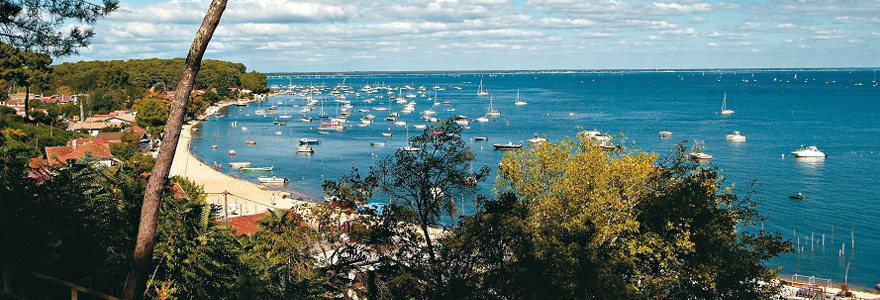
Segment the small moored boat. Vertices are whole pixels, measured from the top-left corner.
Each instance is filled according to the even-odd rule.
[[[386,142],[384,141],[380,141],[382,142],[371,142],[371,144],[369,145],[377,147],[382,147],[386,146]]]
[[[534,137],[527,140],[531,144],[540,144],[548,141],[544,138],[535,133]]]
[[[261,176],[257,178],[261,183],[268,184],[286,184],[288,181],[288,179],[284,177],[268,176]]]
[[[824,152],[819,150],[816,146],[812,146],[803,147],[790,153],[795,155],[796,158],[823,158],[828,156]]]
[[[488,139],[487,137],[483,136],[476,136],[478,137],[474,137],[474,141],[487,141]]]
[[[672,132],[670,131],[660,131],[659,134],[660,137],[663,138],[668,138],[672,136]]]
[[[237,168],[250,167],[251,163],[246,161],[238,161],[236,162],[230,162],[227,164],[231,167],[229,168]]]
[[[298,140],[300,144],[320,144],[320,140],[315,138],[302,138]]]
[[[726,137],[727,141],[732,142],[742,142],[746,141],[746,136],[742,135],[739,131],[735,131],[731,134],[726,135]]]
[[[790,199],[794,199],[803,200],[805,198],[803,194],[799,192],[798,194],[794,195],[790,195],[789,197]]]
[[[518,149],[522,148],[522,143],[518,144],[513,144],[511,140],[507,143],[498,143],[492,144],[493,147],[498,150]]]
[[[314,153],[314,149],[307,144],[303,144],[303,145],[296,146],[296,151],[299,153]]]
[[[269,172],[273,170],[274,166],[271,166],[267,167],[242,167],[241,166],[240,171],[245,172]]]

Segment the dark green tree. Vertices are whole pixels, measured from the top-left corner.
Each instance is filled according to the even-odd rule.
[[[264,74],[253,71],[252,72],[246,73],[240,75],[241,86],[243,90],[244,89],[250,90],[254,93],[260,94],[264,93],[268,91],[268,79]]]
[[[25,112],[28,112],[29,104],[30,87],[42,88],[47,86],[51,70],[48,66],[52,63],[52,59],[47,55],[29,51],[25,51],[17,49],[11,45],[0,42],[0,80],[12,83],[26,88],[25,93],[24,104]],[[0,7],[0,11],[4,10]]]
[[[136,124],[139,126],[148,130],[154,138],[158,138],[168,120],[168,107],[157,99],[143,99],[134,109],[138,111],[136,118]]]
[[[427,253],[432,260],[436,257],[429,227],[438,225],[439,217],[445,214],[455,216],[458,201],[463,201],[462,196],[466,190],[472,189],[475,183],[483,180],[489,172],[488,168],[484,167],[474,174],[471,165],[475,157],[473,152],[460,136],[462,128],[451,119],[445,119],[424,130],[422,134],[412,137],[409,144],[417,150],[411,151],[400,149],[393,155],[382,160],[371,170],[370,177],[377,182],[379,191],[390,197],[391,203],[407,208],[414,213],[414,221],[422,231],[426,244]]]
[[[90,25],[118,8],[118,1],[112,0],[104,0],[99,4],[95,4],[82,0],[66,0],[52,1],[30,0],[1,0],[0,5],[0,42],[12,45],[16,48],[35,52],[47,55],[60,56],[76,53],[78,49],[89,45],[91,39],[94,35],[92,28],[84,25]],[[75,23],[80,26],[68,26]],[[62,32],[67,28],[71,28],[66,32]]]

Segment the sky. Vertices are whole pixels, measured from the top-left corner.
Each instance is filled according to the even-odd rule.
[[[880,67],[880,0],[767,0],[745,1],[658,0],[265,0],[230,0],[204,58],[245,63],[249,70],[263,72],[478,70],[565,69],[642,69]],[[120,0],[121,9],[94,25],[96,35],[91,46],[76,56],[64,57],[63,61],[184,57],[211,1]]]

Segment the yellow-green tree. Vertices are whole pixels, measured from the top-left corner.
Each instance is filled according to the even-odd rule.
[[[445,292],[444,297],[467,298],[506,297],[520,299],[615,299],[628,298],[760,299],[772,297],[779,287],[773,283],[778,270],[763,266],[769,259],[789,250],[791,245],[778,234],[755,229],[753,225],[762,219],[754,208],[757,203],[752,197],[751,189],[741,198],[726,188],[718,170],[687,160],[683,147],[678,147],[671,156],[660,158],[656,155],[636,150],[606,151],[584,133],[572,138],[506,154],[499,169],[495,190],[501,197],[487,203],[477,215],[463,219],[459,228],[442,241],[441,256],[446,265],[443,286],[434,289]]]

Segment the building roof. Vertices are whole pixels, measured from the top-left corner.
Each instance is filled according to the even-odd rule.
[[[94,122],[81,122],[77,123],[70,123],[67,130],[78,130],[82,129],[89,130],[100,129],[110,127],[119,127],[123,125],[116,123]]]
[[[45,159],[47,159],[49,164],[57,164],[59,161],[64,162],[73,159],[81,158],[86,156],[86,153],[90,153],[94,157],[100,159],[115,159],[115,157],[111,154],[109,146],[110,143],[102,139],[71,139],[66,146],[50,147],[45,147]]]
[[[256,223],[259,220],[267,213],[260,213],[262,214],[249,215],[245,216],[233,217],[228,219],[228,224],[233,230],[235,234],[239,236],[244,235],[249,235],[256,232],[260,230]]]
[[[118,143],[122,142],[122,136],[124,132],[100,132],[94,137],[96,138],[105,140],[110,143]]]

